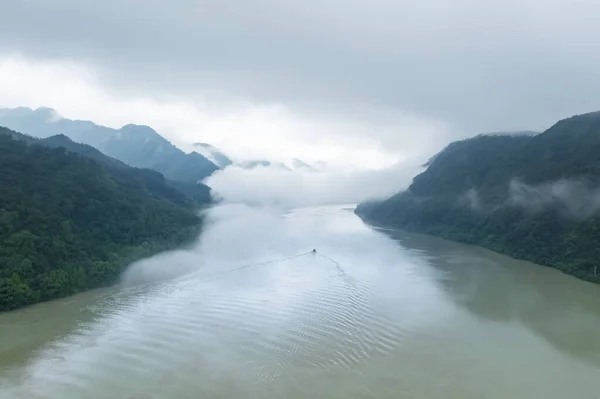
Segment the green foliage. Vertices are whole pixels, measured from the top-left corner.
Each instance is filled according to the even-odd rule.
[[[113,283],[127,264],[134,260],[186,242],[198,234],[202,220],[192,211],[197,204],[176,188],[169,186],[160,173],[107,163],[58,148],[45,148],[43,140],[15,140],[16,133],[0,127],[0,310],[9,310],[39,301],[66,296],[80,291]]]
[[[589,187],[598,187],[600,181],[600,112],[573,117],[559,122],[545,132],[536,136],[481,136],[453,143],[433,158],[425,171],[416,177],[407,191],[399,193],[382,202],[361,204],[356,211],[360,216],[375,223],[402,228],[406,230],[441,236],[453,240],[483,246],[514,257],[553,267],[583,279],[600,282],[600,214],[596,212],[584,217],[576,217],[565,212],[565,206],[558,198],[547,201],[542,208],[532,208],[524,204],[517,205],[511,201],[509,186],[512,179],[518,179],[531,186],[567,179],[585,182]],[[477,194],[477,204],[464,200],[469,190]]]
[[[126,179],[132,179],[140,181],[150,193],[160,198],[162,198],[180,205],[202,205],[211,202],[210,188],[202,183],[193,183],[182,181],[165,179],[162,174],[150,169],[142,169],[131,167],[116,159],[108,156],[91,146],[74,142],[65,135],[58,135],[39,140],[32,138],[13,132],[13,137],[32,143],[37,143],[49,147],[64,148],[68,151],[90,158],[107,167],[113,170],[113,173],[118,173]],[[194,170],[194,165],[189,165],[190,169]]]

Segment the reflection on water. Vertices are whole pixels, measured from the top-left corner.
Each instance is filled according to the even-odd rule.
[[[600,339],[596,329],[600,326],[600,285],[581,281],[552,269],[517,260],[480,248],[457,244],[437,238],[398,231],[381,231],[404,246],[419,251],[428,258],[428,264],[439,271],[440,281],[452,300],[480,318],[500,322],[519,322],[560,350],[600,367]]]
[[[133,266],[120,287],[92,292],[10,313],[0,314],[0,398],[196,398],[200,397],[301,398],[498,398],[563,397],[596,398],[600,388],[600,344],[595,333],[600,330],[599,297],[594,286],[542,267],[516,261],[490,252],[429,237],[369,229],[348,210],[334,207],[298,210],[282,216],[264,211],[225,207],[214,211],[213,223],[195,248],[170,254]]]

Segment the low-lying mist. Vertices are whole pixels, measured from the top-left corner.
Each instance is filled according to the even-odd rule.
[[[563,179],[547,182],[536,185],[529,185],[514,177],[507,185],[507,199],[502,204],[486,205],[482,202],[480,194],[475,188],[471,188],[458,197],[458,203],[476,212],[492,212],[500,207],[509,206],[516,206],[524,208],[532,212],[540,212],[552,207],[559,210],[564,216],[577,219],[585,219],[600,210],[600,188],[591,186],[587,181]]]
[[[600,209],[600,188],[594,188],[584,181],[563,179],[532,186],[516,179],[512,179],[509,186],[510,203],[516,205],[525,207],[534,211],[540,211],[549,206],[558,204],[562,207],[564,212],[569,216],[580,219],[589,217]]]
[[[296,213],[308,207],[347,204],[350,209],[357,203],[366,199],[389,196],[407,185],[418,168],[398,165],[392,168],[380,170],[334,171],[286,170],[270,167],[257,167],[250,170],[235,166],[225,168],[207,179],[206,183],[212,187],[214,196],[220,200],[220,204],[203,212],[204,222],[203,232],[194,244],[186,248],[167,252],[133,263],[122,276],[122,284],[128,286],[170,279],[202,269],[211,270],[224,270],[246,264],[258,263],[279,258],[283,258],[310,251],[319,243],[323,244],[336,234],[328,234],[337,225],[319,226],[317,218],[286,218],[285,213],[294,208]]]
[[[265,205],[289,208],[308,206],[351,203],[357,203],[368,199],[383,198],[391,195],[408,186],[412,178],[418,171],[420,167],[404,164],[398,164],[393,167],[379,170],[338,170],[318,172],[305,170],[296,170],[292,171],[266,167],[260,167],[249,170],[238,167],[229,167],[210,176],[205,183],[211,187],[217,197],[232,203],[243,203],[255,205]]]

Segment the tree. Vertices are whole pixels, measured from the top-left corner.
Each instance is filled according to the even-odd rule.
[[[201,220],[193,210],[197,203],[176,188],[169,186],[161,175],[152,171],[145,172],[124,165],[101,161],[67,151],[63,148],[47,148],[33,138],[27,142],[13,138],[20,134],[0,128],[0,310],[8,310],[29,304],[72,294],[79,291],[114,283],[126,265],[135,259],[177,246],[196,237],[200,230]]]

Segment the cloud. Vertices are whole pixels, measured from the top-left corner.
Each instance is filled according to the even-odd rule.
[[[98,123],[117,128],[128,123],[148,124],[181,147],[186,148],[186,143],[201,141],[214,144],[236,160],[257,159],[282,160],[292,165],[294,157],[318,166],[319,172],[299,169],[292,172],[273,168],[258,168],[251,171],[231,166],[211,177],[207,182],[225,201],[258,204],[275,204],[286,207],[342,203],[354,203],[370,198],[388,196],[406,186],[435,146],[440,144],[436,137],[442,131],[435,124],[406,117],[388,120],[389,124],[378,125],[364,120],[338,117],[335,113],[329,116],[300,113],[281,104],[265,104],[242,102],[213,104],[207,100],[203,102],[187,102],[176,98],[162,101],[147,97],[134,97],[118,95],[99,85],[92,71],[75,64],[39,64],[21,58],[0,60],[0,86],[6,89],[0,96],[0,106],[24,105],[34,107],[47,105],[55,107],[63,116],[74,119],[90,119]],[[383,141],[377,134],[369,135],[372,131],[392,135],[396,133],[411,138],[406,140],[402,149],[392,151],[383,145]]]
[[[291,171],[268,167],[259,167],[249,170],[238,167],[229,167],[212,175],[205,181],[214,191],[217,197],[223,198],[227,202],[277,206],[285,208],[330,204],[348,204],[357,203],[367,199],[388,197],[408,185],[413,177],[419,170],[410,163],[405,164],[401,163],[381,170],[346,170],[342,169],[319,172],[315,172],[299,170]]]
[[[483,209],[481,201],[479,194],[475,188],[471,188],[457,198],[460,205],[465,206],[469,208],[475,212],[481,212]]]
[[[35,60],[84,63],[98,71],[100,83],[124,95],[156,97],[173,94],[193,98],[242,98],[265,104],[281,104],[314,112],[337,112],[381,120],[372,110],[389,109],[429,121],[440,121],[468,135],[491,130],[543,129],[558,118],[599,108],[596,95],[600,88],[596,71],[600,65],[600,55],[590,51],[600,31],[595,17],[600,11],[600,3],[559,0],[458,1],[432,0],[386,0],[360,1],[324,0],[317,3],[293,0],[237,0],[225,3],[211,0],[156,1],[112,0],[97,2],[32,0],[7,2],[0,16],[0,51],[6,54],[21,54]],[[386,146],[400,147],[406,137],[383,134]]]
[[[600,187],[591,187],[588,182],[581,180],[575,180],[563,179],[541,183],[536,185],[529,185],[517,178],[512,178],[508,184],[506,200],[496,205],[482,203],[479,193],[475,188],[471,188],[458,197],[458,203],[476,212],[493,212],[507,206],[524,208],[531,212],[542,212],[549,209],[557,210],[568,218],[583,219],[589,217],[600,210]]]
[[[201,141],[215,145],[236,160],[264,159],[289,162],[295,157],[311,163],[321,162],[346,167],[381,168],[417,154],[427,154],[439,144],[439,136],[445,134],[443,127],[434,123],[382,110],[372,113],[380,115],[378,124],[373,120],[338,114],[314,113],[280,104],[255,102],[239,99],[225,102],[206,99],[164,95],[159,97],[120,93],[102,85],[94,71],[80,64],[68,63],[39,63],[20,57],[0,59],[0,107],[28,106],[32,107],[49,106],[68,118],[89,120],[115,128],[131,123],[150,125],[181,148],[192,150],[190,143]],[[406,138],[401,148],[385,147],[382,137],[395,135]]]
[[[509,203],[513,205],[521,206],[536,212],[538,212],[553,206],[560,206],[566,215],[580,219],[586,218],[600,210],[600,188],[591,188],[586,182],[582,181],[562,179],[556,181],[543,183],[538,185],[528,185],[517,179],[512,179],[509,185]]]
[[[210,0],[184,0],[176,2],[125,0],[96,2],[32,0],[6,3],[0,19],[0,106],[50,106],[70,118],[90,119],[115,128],[128,123],[149,124],[180,146],[199,141],[211,143],[238,160],[263,159],[288,162],[296,157],[312,164],[323,161],[342,170],[355,166],[365,170],[380,170],[400,162],[425,161],[450,141],[488,131],[543,130],[558,119],[598,108],[600,54],[589,51],[600,31],[594,16],[600,12],[600,3],[559,0],[492,1],[458,0],[451,3],[442,0],[364,1],[323,0],[317,4],[292,0],[234,0],[226,3]],[[358,197],[344,172],[336,172],[334,179],[345,199]],[[320,185],[314,178],[293,177],[298,183],[287,191]],[[371,171],[355,176],[368,188]],[[240,199],[242,189],[227,192]],[[378,195],[388,187],[368,189]],[[239,170],[218,177],[224,181]],[[269,176],[270,181],[284,181],[280,176]]]

